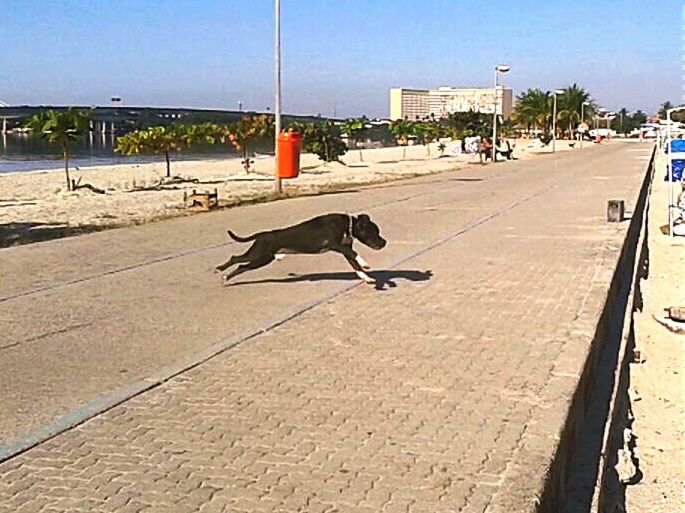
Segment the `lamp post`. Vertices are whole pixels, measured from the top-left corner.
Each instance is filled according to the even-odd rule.
[[[589,101],[583,101],[581,105],[581,123],[585,124],[584,123],[584,110],[585,106],[589,106],[591,102]],[[582,149],[584,136],[582,132],[580,135],[580,149],[581,147]]]
[[[274,107],[275,121],[275,186],[275,191],[280,194],[282,191],[282,185],[281,180],[278,174],[278,161],[279,157],[278,144],[278,139],[281,129],[281,64],[280,59],[281,55],[280,40],[280,0],[275,0],[275,31],[274,38],[275,84],[275,103]]]
[[[498,94],[498,73],[506,73],[510,70],[510,66],[506,65],[497,65],[494,69],[494,97],[493,120],[493,127],[492,150],[492,162],[495,163],[496,161],[496,152],[497,130],[497,120]]]
[[[600,123],[600,119],[608,112],[605,108],[600,108],[595,114],[594,121],[595,119],[595,129],[596,133],[595,137],[599,136]]]
[[[555,153],[556,133],[556,123],[557,101],[557,96],[564,93],[564,90],[558,89],[553,91],[553,111],[552,130],[553,134],[552,145],[552,152]]]
[[[606,117],[607,123],[607,137],[609,136],[610,132],[610,126],[611,120],[612,120],[616,117],[616,113],[612,111],[613,112],[608,112]]]

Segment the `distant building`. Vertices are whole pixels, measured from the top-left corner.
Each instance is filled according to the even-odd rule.
[[[417,118],[423,118],[429,115],[429,91],[421,89],[393,88],[390,91],[390,119],[393,120],[407,118],[413,120]]]
[[[500,86],[496,88],[463,88],[441,87],[437,89],[418,89],[396,88],[390,89],[390,120],[405,118],[413,120],[419,118],[421,119],[431,115],[438,119],[454,112],[466,112],[470,110],[481,113],[492,114],[496,104],[497,113],[507,119],[511,115],[513,103],[513,94],[511,89]]]

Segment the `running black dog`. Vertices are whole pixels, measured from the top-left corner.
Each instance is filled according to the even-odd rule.
[[[245,254],[232,256],[227,262],[216,267],[216,272],[221,272],[236,264],[243,264],[224,276],[225,281],[245,272],[268,265],[275,259],[280,259],[286,254],[317,254],[329,251],[341,253],[347,260],[361,279],[370,284],[376,283],[363,271],[370,267],[352,248],[353,240],[356,239],[375,250],[381,250],[387,243],[380,235],[379,227],[365,213],[355,216],[347,214],[326,214],[287,228],[261,232],[245,237],[240,237],[228,230],[229,237],[240,243],[255,241]]]

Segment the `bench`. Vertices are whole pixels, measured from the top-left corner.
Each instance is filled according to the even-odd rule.
[[[184,206],[187,208],[198,211],[208,211],[218,206],[218,192],[216,188],[213,192],[198,192],[193,189],[192,194],[188,194],[187,191],[184,191]]]

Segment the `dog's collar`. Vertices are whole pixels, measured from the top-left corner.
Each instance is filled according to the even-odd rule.
[[[353,216],[350,214],[348,214],[349,220],[349,228],[348,226],[349,236],[352,241],[354,239],[353,232]]]

